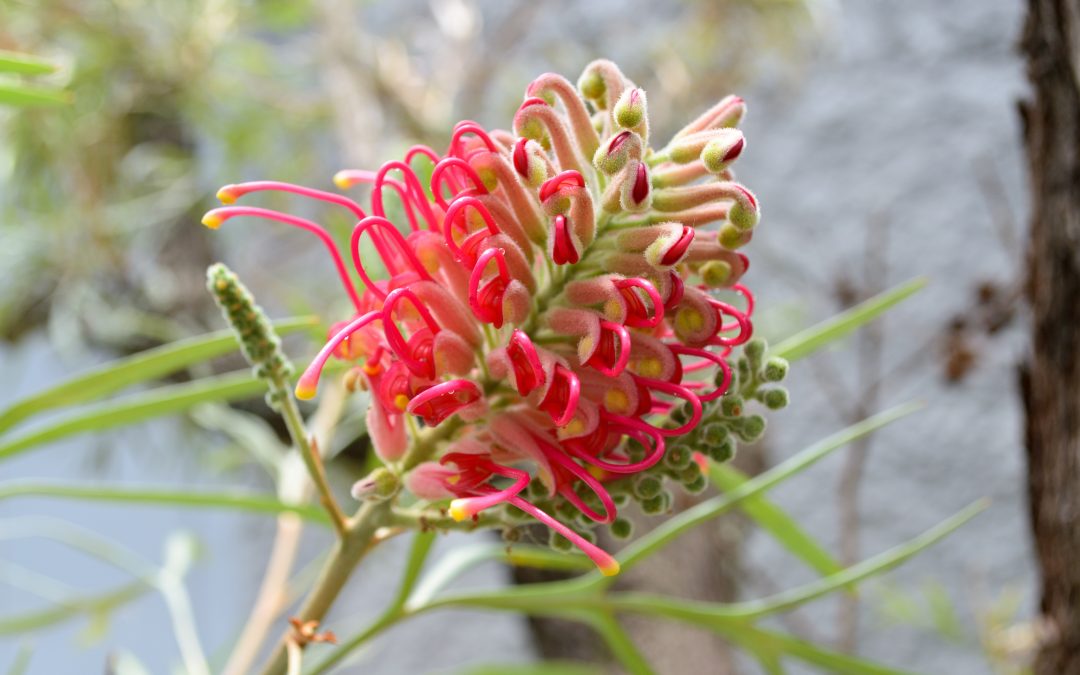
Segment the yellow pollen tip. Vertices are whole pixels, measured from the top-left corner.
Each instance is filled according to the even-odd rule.
[[[347,173],[343,172],[338,172],[333,178],[334,184],[340,189],[347,189],[351,187],[355,184],[355,181],[349,177]]]
[[[381,364],[377,361],[374,362],[370,361],[366,361],[362,366],[363,371],[367,374],[372,376],[378,374],[382,369]]]
[[[296,386],[294,392],[296,397],[301,400],[310,400],[315,397],[317,390],[316,386],[300,382]]]
[[[224,204],[230,205],[235,203],[237,199],[237,195],[231,190],[231,186],[226,186],[217,191],[216,196],[219,201]]]
[[[620,564],[615,560],[613,559],[608,562],[599,566],[599,570],[603,576],[609,577],[618,575],[620,571]]]
[[[472,514],[469,513],[467,507],[467,501],[463,499],[456,499],[451,502],[448,511],[449,515],[457,522],[461,522],[471,517]]]
[[[204,226],[215,230],[219,228],[224,221],[225,220],[218,215],[210,212],[203,216],[201,221]]]
[[[404,394],[398,394],[394,399],[394,403],[397,408],[402,411],[406,410],[410,400],[409,397]]]

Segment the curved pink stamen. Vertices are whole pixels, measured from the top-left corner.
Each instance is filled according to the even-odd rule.
[[[561,427],[567,425],[573,418],[576,412],[581,390],[580,380],[574,372],[560,364],[556,364],[553,370],[553,381],[539,407],[550,415],[555,425]],[[565,384],[566,390],[565,402],[551,398],[561,396],[560,375]],[[553,407],[556,412],[552,411]]]
[[[566,538],[594,562],[603,574],[611,576],[619,572],[619,564],[614,558],[604,551],[586,540],[567,526],[530,503],[519,497],[512,497],[508,502]]]
[[[450,510],[452,517],[459,520],[474,516],[484,510],[505,502],[521,493],[528,485],[532,477],[525,471],[499,465],[492,462],[484,462],[491,473],[514,479],[514,483],[506,488],[499,490],[491,486],[478,487],[478,491],[484,492],[483,496],[467,497],[456,499],[452,502]]]
[[[469,134],[473,134],[481,140],[490,152],[498,152],[498,148],[494,143],[486,130],[477,123],[469,120],[458,123],[455,127],[450,143],[450,150],[449,154],[455,156],[461,157],[462,136]]]
[[[650,389],[657,390],[684,400],[691,404],[692,412],[690,419],[683,425],[675,429],[665,429],[653,427],[659,434],[666,436],[677,436],[688,432],[696,427],[702,416],[702,406],[701,399],[689,389],[683,386],[661,380],[641,376],[631,373],[632,377],[638,382],[643,384]],[[660,407],[656,402],[653,407]]]
[[[666,266],[673,265],[682,258],[689,248],[695,237],[695,229],[684,225],[683,230],[679,238],[664,255],[661,260],[661,264]]]
[[[492,215],[485,205],[477,197],[470,195],[458,196],[449,206],[444,217],[444,237],[448,247],[456,259],[461,260],[465,259],[468,252],[459,247],[453,236],[454,225],[459,216],[465,216],[465,209],[471,207],[481,215],[487,227],[489,235],[501,234],[501,231]],[[463,242],[469,240],[473,234],[468,231],[468,222],[465,218],[465,235]]]
[[[600,325],[602,330],[607,330],[615,333],[619,341],[618,356],[613,364],[609,368],[604,360],[611,354],[602,353],[606,348],[603,342],[587,363],[599,372],[610,377],[615,377],[624,371],[629,360],[631,348],[631,337],[627,329],[624,325],[602,319]]]
[[[681,276],[672,269],[669,272],[672,289],[668,299],[664,306],[665,311],[669,312],[674,310],[681,301],[684,294],[684,282]]]
[[[585,187],[585,182],[580,172],[573,170],[566,170],[557,174],[543,183],[539,190],[539,200],[543,202],[560,190],[564,184],[570,184],[579,188]]]
[[[421,416],[430,426],[436,426],[455,413],[480,399],[482,394],[476,384],[470,380],[460,379],[455,379],[435,385],[423,390],[411,399],[406,407],[407,412]],[[462,394],[466,397],[463,401]]]
[[[653,449],[644,459],[636,463],[622,464],[615,464],[589,454],[570,443],[562,443],[568,452],[588,463],[610,473],[619,474],[630,474],[646,470],[658,463],[665,453],[665,444],[664,437],[658,432],[656,428],[638,419],[615,414],[602,409],[601,414],[605,419],[615,423],[626,433],[642,444],[647,445],[642,436],[648,436],[652,441]],[[612,429],[617,432],[621,429]]]
[[[330,253],[339,276],[345,289],[357,310],[362,310],[363,305],[350,276],[336,244],[326,229],[314,222],[277,211],[258,207],[242,206],[230,206],[211,210],[203,218],[204,223],[209,222],[217,224],[212,227],[219,226],[221,222],[237,216],[248,216],[262,218],[286,224],[306,230],[318,236]]]
[[[721,316],[726,313],[735,319],[736,324],[722,325],[718,328],[718,333],[738,327],[739,332],[734,338],[715,336],[708,341],[709,345],[730,346],[740,345],[748,341],[752,335],[752,324],[748,317],[732,306],[708,296],[707,301],[716,309]]]
[[[451,174],[447,172],[451,169],[457,169],[464,173],[473,184],[473,194],[487,194],[488,191],[476,170],[466,161],[458,157],[445,157],[436,164],[431,177],[431,191],[436,201],[444,211],[449,208],[449,204],[442,194],[443,183]],[[460,196],[462,192],[451,187],[454,197]]]
[[[502,299],[500,293],[499,304],[494,307],[486,307],[481,304],[479,296],[480,284],[489,261],[495,259],[498,271],[498,275],[502,281],[504,290],[511,278],[505,259],[505,251],[501,248],[492,248],[486,250],[479,256],[470,276],[469,285],[469,304],[477,318],[488,323],[492,323],[497,328],[502,327],[503,317]]]
[[[561,447],[557,447],[540,438],[534,436],[534,438],[549,461],[561,467],[590,488],[600,500],[604,511],[602,515],[588,507],[574,490],[572,484],[563,483],[559,488],[559,492],[585,515],[596,522],[609,523],[614,520],[617,512],[613,499],[600,482],[583,467],[569,458]]]
[[[407,343],[393,318],[393,313],[400,301],[404,299],[409,301],[415,308],[430,331],[434,336],[441,329],[427,308],[416,294],[407,288],[399,288],[387,295],[382,310],[384,333],[390,347],[398,357],[409,367],[410,371],[419,374],[427,374],[432,370],[429,364],[423,362],[413,358],[409,351]]]
[[[747,304],[746,309],[744,313],[747,318],[751,317],[754,311],[755,303],[755,299],[753,294],[747,287],[742,284],[736,284],[732,286],[732,290],[743,296]]]
[[[719,355],[703,349],[676,344],[667,344],[668,348],[674,353],[696,356],[704,360],[683,367],[684,372],[692,372],[713,364],[720,368],[724,375],[721,384],[714,388],[712,392],[697,397],[703,402],[710,402],[725,394],[732,380],[732,372],[729,364]],[[704,387],[706,383],[693,383]],[[691,382],[684,385],[690,387]]]
[[[235,199],[254,192],[267,191],[286,192],[341,206],[349,210],[359,219],[363,219],[367,215],[359,204],[343,195],[278,181],[252,181],[243,183],[226,185],[219,190],[217,195],[223,202],[227,199]]]
[[[631,327],[652,328],[658,325],[664,318],[664,304],[659,293],[653,284],[647,280],[642,278],[615,279],[614,284],[619,291],[628,291],[629,293],[624,292],[623,295],[629,305],[632,297],[636,303],[636,297],[630,289],[636,288],[641,290],[648,296],[651,303],[653,312],[652,316],[642,319],[644,312],[640,314],[628,313],[625,324]]]
[[[360,238],[367,230],[372,230],[372,238],[385,244],[387,240],[376,236],[374,228],[381,230],[392,240],[401,255],[409,262],[412,269],[421,279],[428,280],[432,279],[408,243],[397,228],[386,218],[379,216],[370,216],[360,221],[355,227],[351,237],[351,251],[353,262],[358,274],[368,289],[380,299],[386,299],[386,293],[372,281],[364,268],[360,255]],[[383,261],[392,277],[396,272],[391,260],[383,256]]]
[[[375,177],[372,195],[372,207],[376,213],[382,215],[383,208],[382,201],[382,188],[386,181],[386,175],[389,171],[397,170],[401,172],[413,204],[419,208],[431,230],[438,231],[438,222],[427,198],[426,194],[415,173],[407,163],[396,160],[384,163],[380,168]],[[403,200],[408,204],[408,200],[402,195]],[[413,221],[414,231],[418,229]]]
[[[332,336],[329,340],[321,349],[299,378],[296,390],[298,398],[309,399],[313,397],[317,389],[319,379],[327,361],[339,346],[353,334],[370,323],[382,317],[382,312],[378,310],[373,310],[354,319]]]
[[[514,370],[516,387],[520,395],[524,396],[545,383],[546,376],[534,345],[528,335],[519,329],[514,329],[506,348],[507,356]],[[523,366],[528,366],[529,372],[525,371]]]

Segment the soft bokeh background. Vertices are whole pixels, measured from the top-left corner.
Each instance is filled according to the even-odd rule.
[[[773,416],[768,437],[742,460],[763,466],[868,413],[911,398],[926,400],[927,410],[834,457],[774,494],[813,533],[846,556],[866,557],[915,534],[981,495],[993,499],[991,510],[947,540],[852,598],[822,600],[788,618],[786,629],[901,667],[928,673],[1014,672],[1033,598],[1014,371],[1023,346],[1017,297],[1025,203],[1015,102],[1025,90],[1015,45],[1022,7],[1006,0],[705,0],[681,2],[237,0],[6,0],[0,7],[0,48],[37,52],[63,65],[55,81],[75,94],[70,107],[0,113],[0,406],[108,358],[221,325],[203,290],[203,272],[212,260],[227,260],[277,317],[310,310],[328,316],[345,304],[318,244],[291,230],[245,222],[211,235],[197,224],[220,184],[267,177],[327,188],[338,167],[371,167],[418,141],[444,146],[453,121],[471,117],[488,126],[506,126],[529,80],[548,69],[574,77],[591,58],[609,57],[648,92],[654,131],[660,139],[731,90],[749,99],[748,146],[737,171],[763,202],[763,222],[749,249],[764,335],[778,338],[898,282],[925,274],[930,288],[857,337],[792,369],[792,408]],[[113,612],[95,608],[29,638],[5,636],[3,619],[62,598],[115,588],[126,576],[41,534],[70,539],[81,527],[160,563],[165,543],[182,531],[199,543],[188,584],[201,638],[212,656],[224,657],[254,596],[273,530],[266,518],[26,499],[0,501],[0,669],[26,644],[33,650],[30,673],[101,672],[107,661],[130,652],[155,674],[177,667],[178,655],[162,600],[149,593]],[[247,412],[208,406],[193,416],[63,443],[0,464],[0,477],[269,486],[242,446],[266,431],[254,403]],[[368,672],[455,672],[470,664],[531,660],[559,650],[523,620],[479,614],[437,614],[408,624],[360,656]],[[716,597],[761,595],[811,578],[775,545],[733,519],[699,536],[680,557],[632,583]],[[663,672],[755,672],[709,637],[637,625],[634,633]],[[364,623],[388,593],[404,541],[375,554],[333,617],[342,634]],[[508,572],[494,566],[461,583],[512,583]],[[281,200],[277,205],[335,223],[336,214]],[[360,468],[347,454],[334,468],[343,486]],[[308,560],[326,539],[311,533]],[[220,434],[243,423],[254,436]]]

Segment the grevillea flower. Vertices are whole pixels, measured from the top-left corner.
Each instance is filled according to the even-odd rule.
[[[546,525],[589,556],[606,575],[618,572],[616,560],[591,542],[590,523],[612,524],[617,514],[614,486],[638,476],[637,493],[651,493],[653,484],[644,479],[671,450],[673,441],[699,427],[706,406],[724,396],[732,381],[731,350],[751,338],[753,297],[740,281],[750,264],[736,249],[749,241],[760,214],[755,195],[735,180],[730,167],[746,146],[736,126],[746,110],[741,99],[729,96],[685,127],[663,149],[651,149],[645,94],[607,60],[590,64],[576,87],[558,74],[544,74],[529,85],[509,131],[490,131],[469,120],[455,126],[445,154],[420,145],[376,171],[344,170],[334,177],[339,188],[371,185],[370,209],[335,193],[268,181],[225,186],[218,196],[227,206],[209,212],[202,222],[213,228],[236,216],[252,216],[303,228],[322,239],[354,308],[352,316],[335,325],[326,344],[300,378],[295,391],[300,398],[314,397],[321,372],[331,357],[356,364],[349,377],[372,394],[367,426],[376,452],[421,500],[449,500],[448,514],[460,521],[494,508],[518,510]],[[242,196],[261,191],[287,192],[342,207],[356,219],[347,257],[318,223],[259,207],[234,205]],[[408,452],[417,427],[443,427],[443,442],[420,454]],[[395,221],[384,200],[388,190],[402,206]],[[355,288],[346,261],[348,256],[363,287]],[[427,184],[418,176],[424,163],[431,172]]]

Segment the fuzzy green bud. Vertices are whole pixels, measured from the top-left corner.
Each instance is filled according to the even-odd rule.
[[[706,263],[700,268],[699,273],[704,283],[711,288],[719,288],[724,286],[727,282],[731,275],[732,269],[730,264],[724,261],[714,260]]]
[[[764,433],[766,426],[766,421],[761,415],[752,415],[743,419],[743,423],[740,427],[739,431],[740,437],[744,442],[751,443],[756,442]]]
[[[662,492],[641,502],[641,507],[643,512],[648,515],[657,515],[663,513],[666,507],[666,502],[664,496],[667,493]]]
[[[684,489],[690,494],[699,494],[707,489],[708,485],[708,481],[705,475],[699,472],[694,479],[683,483]]]
[[[636,128],[646,119],[647,111],[647,104],[644,90],[637,88],[630,88],[624,91],[615,105],[613,111],[615,121],[621,128],[628,129]]]
[[[692,465],[692,453],[690,443],[677,443],[667,448],[663,458],[663,461],[666,466],[677,471],[681,471]]]
[[[735,445],[731,439],[727,438],[721,443],[714,446],[707,446],[706,451],[710,459],[718,463],[722,463],[727,462],[734,458],[735,454]]]
[[[635,481],[633,487],[633,492],[639,499],[646,500],[654,497],[661,492],[663,486],[661,480],[654,476],[647,474],[641,474]]]
[[[633,522],[625,518],[616,518],[609,526],[610,532],[614,538],[621,539],[629,539],[633,534]]]
[[[567,539],[563,536],[551,530],[549,537],[549,546],[553,549],[560,552],[569,552],[574,549],[574,545]]]
[[[742,412],[744,402],[741,397],[733,395],[725,395],[721,400],[721,411],[724,417],[738,417]]]
[[[789,367],[789,363],[786,359],[779,357],[771,357],[766,361],[763,372],[764,379],[769,382],[781,382],[787,375]]]
[[[367,476],[356,482],[352,487],[350,492],[354,499],[365,501],[384,501],[392,497],[398,492],[400,485],[398,478],[386,468],[382,467],[373,471]]]
[[[752,372],[756,372],[760,370],[767,347],[765,340],[760,338],[755,338],[746,343],[743,348],[744,354],[748,360]]]
[[[787,390],[782,387],[777,387],[764,390],[758,392],[758,398],[765,406],[771,410],[779,410],[785,408],[789,402],[789,395]]]

